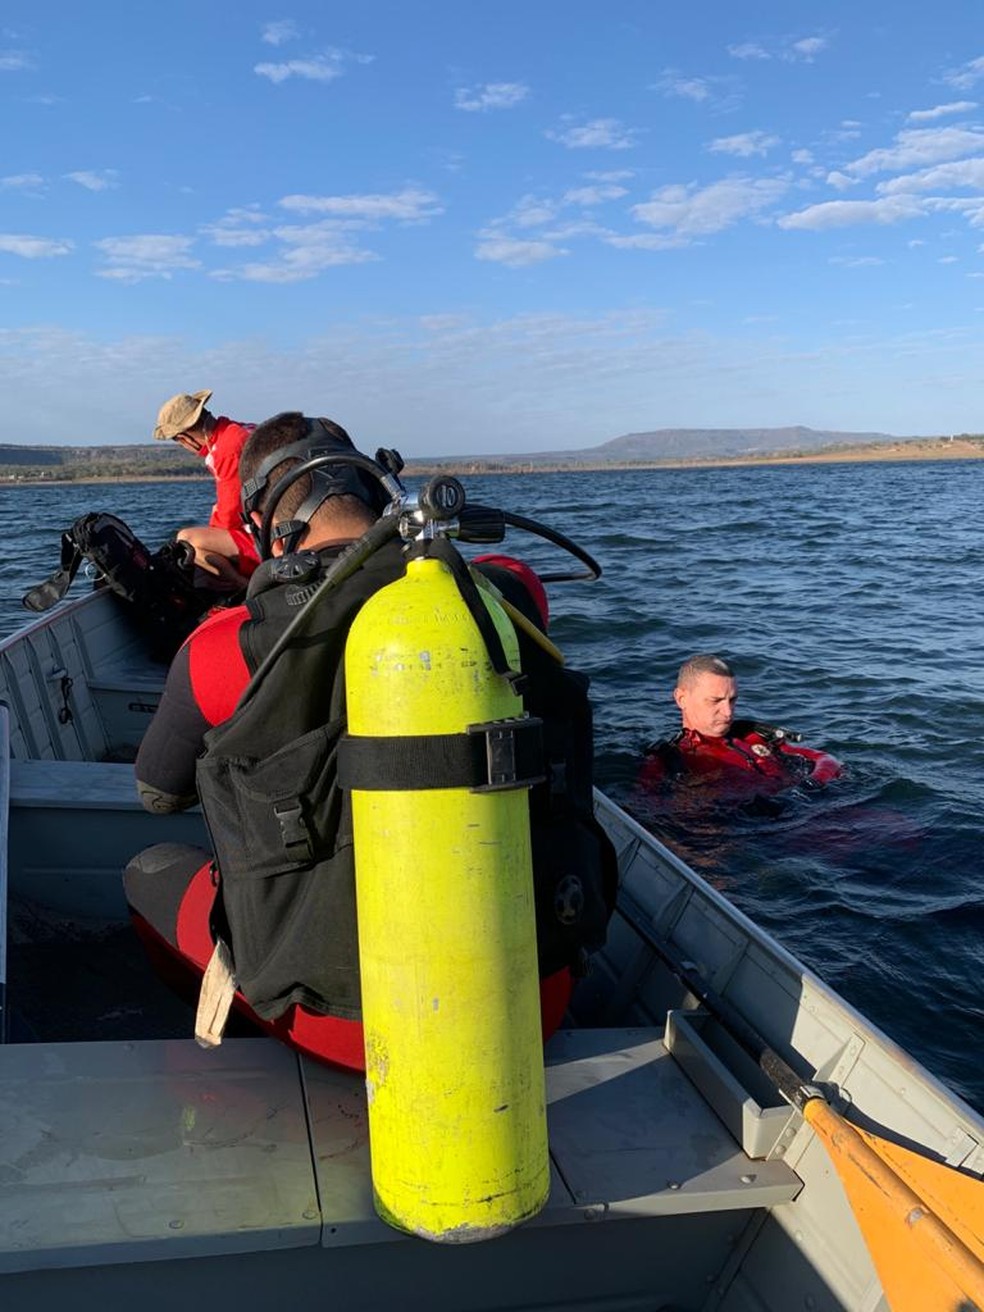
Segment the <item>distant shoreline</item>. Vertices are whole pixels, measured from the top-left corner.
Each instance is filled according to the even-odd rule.
[[[728,456],[697,456],[633,461],[567,460],[554,463],[525,461],[517,456],[512,464],[498,463],[492,458],[477,460],[466,457],[419,461],[409,460],[404,472],[411,477],[423,477],[439,473],[473,476],[669,469],[716,469],[732,467],[809,465],[848,463],[882,463],[971,460],[984,459],[984,443],[960,438],[877,443],[862,447],[783,454]],[[165,483],[212,482],[211,475],[188,474],[159,476],[141,474],[52,479],[0,477],[0,488],[123,484],[155,482]]]

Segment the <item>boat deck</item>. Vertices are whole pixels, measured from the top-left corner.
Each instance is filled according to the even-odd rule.
[[[745,1154],[672,1059],[658,1029],[563,1030],[547,1046],[547,1079],[552,1185],[548,1206],[535,1220],[498,1243],[451,1250],[402,1235],[376,1218],[372,1201],[365,1094],[362,1076],[314,1064],[265,1039],[235,1039],[208,1053],[186,1040],[8,1046],[0,1049],[0,1117],[6,1129],[5,1186],[0,1193],[0,1271],[11,1275],[4,1282],[4,1308],[26,1307],[58,1287],[60,1271],[87,1269],[89,1275],[73,1288],[73,1308],[90,1306],[76,1291],[90,1289],[93,1308],[124,1279],[113,1270],[169,1259],[166,1298],[173,1309],[175,1279],[203,1261],[211,1269],[248,1255],[317,1248],[336,1307],[348,1273],[358,1272],[359,1294],[395,1261],[417,1271],[419,1307],[529,1306],[530,1291],[510,1271],[509,1251],[548,1230],[563,1231],[551,1244],[564,1263],[551,1274],[551,1303],[611,1294],[612,1276],[586,1269],[586,1254],[600,1260],[612,1241],[596,1237],[625,1223],[652,1227],[646,1262],[613,1281],[670,1305],[694,1306],[699,1290],[688,1287],[724,1265],[756,1210],[795,1198],[801,1181],[783,1161],[753,1160]],[[449,1269],[486,1271],[491,1250],[503,1271],[477,1278],[472,1301],[442,1291]],[[382,1245],[386,1261],[341,1259],[336,1251]],[[679,1263],[679,1244],[699,1246],[700,1262]],[[159,1306],[150,1281],[140,1295],[144,1308]]]

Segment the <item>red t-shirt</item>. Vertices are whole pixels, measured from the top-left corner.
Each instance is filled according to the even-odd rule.
[[[256,425],[242,424],[220,416],[207,440],[203,456],[216,481],[216,500],[210,513],[209,526],[222,528],[230,532],[237,546],[240,566],[244,564],[255,566],[259,558],[253,539],[243,526],[241,507],[241,484],[239,474],[239,464],[242,448]]]

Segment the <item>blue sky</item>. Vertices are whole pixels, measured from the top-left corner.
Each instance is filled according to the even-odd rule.
[[[212,410],[249,421],[292,407],[337,418],[368,448],[384,442],[412,455],[577,448],[656,427],[806,426],[910,435],[984,430],[984,22],[977,2],[682,3],[567,0],[362,0],[358,3],[64,3],[7,1],[0,17],[0,306],[0,377],[7,441],[69,443],[147,442],[158,405],[175,391],[213,388]]]

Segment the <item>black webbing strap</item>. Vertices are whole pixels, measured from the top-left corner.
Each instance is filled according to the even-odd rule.
[[[541,720],[533,716],[472,725],[464,733],[408,736],[344,736],[338,746],[338,782],[342,788],[364,791],[399,791],[433,789],[468,788],[475,793],[529,787],[545,778]]]
[[[23,607],[36,612],[42,612],[50,608],[63,599],[78,571],[83,555],[70,530],[62,533],[60,548],[60,566],[47,580],[28,591],[22,598]]]

